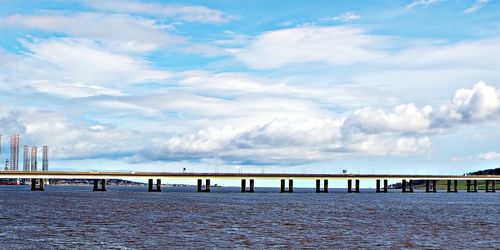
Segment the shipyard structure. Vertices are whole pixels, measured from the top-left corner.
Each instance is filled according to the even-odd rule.
[[[38,155],[39,147],[37,146],[24,145],[23,150],[23,162],[22,171],[48,171],[49,166],[48,151],[48,146],[42,146],[42,151],[41,149],[42,157],[41,168],[38,167]],[[10,136],[10,157],[6,158],[4,170],[9,171],[19,171],[19,162],[20,136],[17,134]],[[0,179],[0,185],[10,185],[29,184],[27,180],[21,179]],[[2,156],[3,158],[2,151],[3,142],[2,139],[2,135],[0,135],[0,160]]]

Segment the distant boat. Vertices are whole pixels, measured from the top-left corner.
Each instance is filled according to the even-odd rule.
[[[18,179],[0,179],[0,185],[20,185],[20,183]]]

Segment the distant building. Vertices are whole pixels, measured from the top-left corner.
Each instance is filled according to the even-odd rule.
[[[25,145],[23,149],[23,171],[30,171],[30,147],[27,145]]]
[[[36,171],[37,169],[37,146],[32,146],[31,151],[31,169],[32,171]]]
[[[48,171],[48,146],[43,146],[42,157],[43,157],[42,168],[43,171]]]
[[[19,135],[14,135],[12,136],[11,137],[10,159],[10,170],[15,171],[19,170],[18,169],[19,157]]]

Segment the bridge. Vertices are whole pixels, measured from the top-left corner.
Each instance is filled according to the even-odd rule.
[[[361,180],[370,180],[376,182],[376,192],[388,193],[388,179],[400,179],[402,182],[402,192],[414,192],[414,181],[418,180],[425,181],[426,192],[437,192],[437,180],[447,180],[447,192],[458,192],[458,180],[465,180],[467,184],[467,192],[477,192],[478,180],[485,181],[485,192],[496,192],[496,182],[500,179],[500,175],[411,175],[389,174],[315,174],[271,173],[209,173],[165,172],[107,172],[85,171],[0,171],[0,179],[26,179],[31,180],[31,190],[36,191],[44,191],[44,180],[49,179],[94,179],[94,191],[106,191],[106,179],[148,179],[148,192],[161,192],[161,179],[197,179],[197,192],[210,192],[210,179],[233,179],[241,180],[241,192],[254,192],[254,189],[256,180],[269,179],[279,179],[281,183],[281,192],[293,192],[293,180],[316,180],[316,192],[321,193],[328,193],[328,180],[342,180],[347,181],[347,192],[360,192],[359,184]],[[249,186],[248,190],[246,185],[248,180]],[[154,186],[153,180],[157,180]],[[205,184],[202,183],[205,178]]]

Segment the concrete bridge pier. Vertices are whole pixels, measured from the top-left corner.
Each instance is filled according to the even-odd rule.
[[[355,187],[353,191],[352,188],[352,181],[350,178],[348,181],[348,188],[347,192],[349,193],[353,192],[358,193],[360,192],[360,187],[359,189],[360,183],[359,179],[356,179],[355,182]]]
[[[388,192],[388,180],[386,179],[382,180],[384,181],[384,185],[382,190],[381,191],[380,183],[380,179],[377,179],[376,182],[376,191],[377,193],[381,192],[386,193]]]
[[[437,193],[437,180],[430,180],[431,188],[429,192],[435,193],[436,191]]]
[[[44,191],[44,179],[31,179],[31,191]]]
[[[283,193],[293,193],[293,179],[289,179],[289,182],[288,189],[286,189],[285,184],[285,179],[281,179],[281,185],[280,192]]]
[[[198,179],[197,182],[197,192],[211,192],[210,187],[210,179],[206,179],[205,182],[205,188],[203,189],[202,183],[202,179]]]
[[[497,192],[495,191],[496,187],[495,188],[496,181],[494,180],[485,180],[485,192]],[[490,182],[491,184],[491,190],[490,187]]]
[[[425,184],[426,190],[424,191],[429,192],[437,192],[437,180],[425,180]]]
[[[242,179],[241,182],[241,192],[243,193],[248,192],[253,193],[254,191],[254,179],[250,179],[249,181],[249,185],[250,185],[248,190],[247,191],[246,184],[246,179]]]
[[[452,186],[452,180],[447,180],[447,192],[458,192],[458,182],[457,180],[453,180],[453,189],[451,188]]]
[[[406,192],[413,193],[414,191],[414,182],[411,178],[408,182],[406,179],[403,179],[402,182],[402,192]]]
[[[96,179],[94,179],[93,186],[93,191],[106,191],[106,179],[100,179],[102,180]],[[99,188],[99,181],[101,185],[100,186]]]
[[[467,192],[477,192],[477,188],[478,184],[477,185],[477,180],[473,180],[473,182],[471,180],[467,180]],[[473,188],[472,190],[471,188],[471,183],[473,183]]]
[[[161,192],[161,179],[157,179],[156,181],[156,185],[153,185],[153,179],[149,179],[148,182],[148,192]]]
[[[321,190],[321,181],[322,180],[318,179],[316,181],[316,193],[328,193],[328,179],[324,179],[323,190]]]

